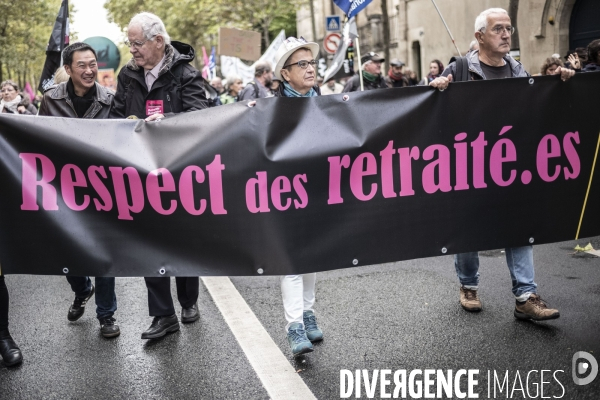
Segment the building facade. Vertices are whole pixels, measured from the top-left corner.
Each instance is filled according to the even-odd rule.
[[[435,0],[455,40],[458,49],[464,55],[474,37],[474,21],[478,14],[485,9],[495,7],[505,8],[511,15],[518,32],[513,38],[513,45],[526,69],[533,74],[540,72],[540,68],[545,59],[556,53],[562,57],[577,47],[586,47],[589,42],[600,37],[600,0]],[[385,51],[383,25],[382,1],[386,2],[390,30],[389,51],[390,58],[398,58],[422,77],[428,74],[430,60],[439,59],[445,65],[457,52],[431,0],[374,0],[357,17],[361,54],[372,50],[383,55]],[[307,0],[313,2],[314,18],[308,5],[297,11],[297,30],[299,36],[322,43],[325,36],[325,15],[344,15],[331,0]]]

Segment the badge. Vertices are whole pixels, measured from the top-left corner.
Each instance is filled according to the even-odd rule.
[[[150,116],[154,114],[164,114],[163,101],[164,100],[147,100],[146,103],[146,116]]]

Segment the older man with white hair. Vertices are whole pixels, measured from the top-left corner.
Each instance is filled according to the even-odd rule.
[[[509,55],[512,34],[515,30],[507,12],[500,8],[492,8],[482,12],[475,20],[475,36],[480,50],[474,50],[459,58],[445,69],[441,76],[433,80],[429,85],[442,90],[448,88],[451,81],[497,79],[529,76],[522,65]],[[514,315],[518,319],[539,321],[559,318],[560,314],[558,310],[549,308],[537,293],[537,285],[534,280],[533,247],[529,245],[524,247],[506,248],[506,259],[512,282],[512,291],[516,301]],[[479,257],[477,252],[455,254],[455,267],[460,283],[460,304],[467,311],[482,311],[482,304],[478,295],[479,281]],[[575,73],[567,68],[559,72],[563,80],[569,79]]]
[[[129,23],[127,44],[133,57],[121,70],[118,77],[118,85],[110,118],[134,117],[151,121],[162,118],[167,114],[193,111],[207,108],[208,104],[205,96],[204,81],[199,71],[190,65],[195,56],[194,49],[189,45],[171,40],[161,19],[153,14],[144,12],[134,16]],[[142,339],[157,339],[180,329],[171,294],[169,277],[145,277],[148,293],[149,314],[154,318],[152,324],[142,335]],[[193,322],[199,319],[197,304],[199,285],[199,277],[176,277],[177,295],[182,308],[181,317],[182,322]]]

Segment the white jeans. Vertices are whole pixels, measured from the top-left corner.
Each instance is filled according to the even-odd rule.
[[[288,323],[285,328],[286,333],[292,323],[301,323],[303,326],[303,312],[306,310],[312,310],[315,300],[315,292],[316,272],[302,275],[289,275],[281,277],[281,286],[285,317]]]

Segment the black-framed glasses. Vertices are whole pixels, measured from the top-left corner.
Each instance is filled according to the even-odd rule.
[[[301,60],[295,63],[287,64],[289,65],[285,65],[281,68],[285,68],[290,67],[294,65],[298,65],[299,67],[303,69],[307,69],[309,64],[314,68],[315,68],[317,64],[316,59],[315,61],[314,59],[309,61],[305,60]]]
[[[497,25],[489,30],[495,34],[499,35],[503,33],[505,31],[510,35],[514,34],[515,30],[515,27],[513,26],[506,26]]]

